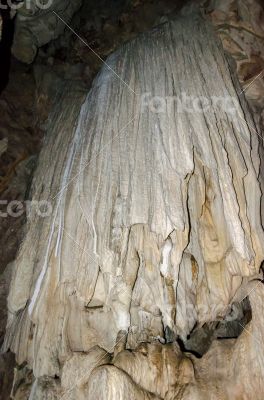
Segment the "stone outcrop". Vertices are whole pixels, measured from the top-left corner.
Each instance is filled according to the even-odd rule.
[[[16,27],[14,41],[12,50],[14,55],[21,61],[29,64],[33,62],[37,54],[38,48],[48,43],[52,40],[56,39],[59,35],[63,33],[65,26],[71,19],[74,14],[81,6],[81,0],[68,1],[62,0],[53,0],[43,1],[36,0],[32,1],[25,1],[17,8]],[[56,15],[57,12],[63,20],[60,20]]]
[[[102,366],[95,369],[89,378],[87,386],[84,390],[84,398],[93,399],[99,398],[107,400],[122,399],[127,399],[131,398],[128,393],[133,394],[135,399],[196,400],[235,400],[256,398],[261,399],[263,395],[261,384],[263,376],[263,354],[260,354],[258,347],[263,339],[263,331],[259,322],[259,313],[262,313],[264,292],[262,283],[254,281],[247,288],[250,292],[250,298],[254,311],[252,321],[238,340],[214,341],[208,353],[203,358],[199,359],[187,354],[182,354],[177,344],[147,344],[141,345],[132,353],[127,350],[121,352],[113,362],[114,366]],[[249,374],[249,367],[253,370],[254,374]]]

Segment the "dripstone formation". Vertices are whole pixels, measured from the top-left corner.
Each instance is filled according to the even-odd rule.
[[[17,363],[33,373],[33,382],[30,388],[30,399],[104,400],[149,399],[180,400],[263,399],[264,353],[261,346],[264,332],[263,309],[264,288],[259,273],[264,254],[259,173],[260,164],[258,127],[252,117],[222,47],[211,26],[198,14],[181,16],[126,44],[110,56],[87,95],[74,86],[58,88],[56,106],[49,120],[49,132],[42,150],[32,185],[33,200],[50,202],[53,211],[45,217],[30,213],[26,235],[15,263],[8,301],[9,315],[4,347],[16,353]],[[207,328],[213,332],[204,339],[209,344],[198,358],[189,343],[195,331]],[[251,316],[247,318],[243,307],[233,320],[243,322],[242,329],[235,328],[235,337],[227,332],[226,324],[234,309],[248,298]],[[13,396],[16,400],[24,398],[14,381]]]

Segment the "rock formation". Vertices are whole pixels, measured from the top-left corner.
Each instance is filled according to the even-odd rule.
[[[4,349],[13,351],[22,371],[16,371],[12,394],[14,399],[80,399],[162,399],[166,400],[225,399],[264,399],[262,386],[264,355],[259,346],[263,339],[262,300],[264,295],[260,272],[263,255],[263,233],[261,217],[260,151],[259,130],[252,117],[233,71],[211,26],[195,13],[170,21],[126,44],[109,57],[87,96],[82,90],[71,85],[58,89],[55,107],[49,121],[49,132],[39,160],[32,187],[33,201],[52,205],[44,218],[33,209],[29,216],[26,235],[15,263],[8,301],[9,314]],[[241,317],[234,320],[248,322],[237,338],[217,339],[216,328],[225,323],[237,304],[241,304],[248,297],[252,314],[248,320],[242,306]],[[188,344],[192,334],[208,326],[208,347],[198,359]],[[32,382],[31,369],[34,376],[29,392],[23,393],[19,388],[20,375]]]
[[[63,21],[59,20],[55,13],[59,13],[65,23],[69,22],[73,15],[81,5],[81,0],[70,1],[60,0],[51,0],[45,1],[35,0],[33,1],[29,1],[21,2],[21,6],[17,7],[17,11],[16,28],[13,46],[13,52],[16,57],[23,62],[28,63],[32,63],[37,53],[38,48],[57,38],[64,30],[65,26]]]

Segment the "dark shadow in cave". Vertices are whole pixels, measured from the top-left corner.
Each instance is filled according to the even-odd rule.
[[[237,339],[241,335],[246,325],[252,320],[252,312],[250,303],[247,296],[243,301],[232,304],[230,312],[226,316],[224,320],[218,321],[213,321],[209,323],[205,323],[202,327],[197,327],[195,326],[188,336],[186,342],[178,338],[178,343],[182,351],[190,353],[200,359],[209,349],[214,340]]]
[[[10,10],[8,6],[6,1],[1,1],[1,7],[2,29],[2,37],[0,43],[0,84],[0,94],[4,90],[8,83],[9,79],[9,74],[11,63],[11,48],[13,40],[14,32],[14,18],[11,18],[10,14]],[[4,6],[7,9],[3,9]]]

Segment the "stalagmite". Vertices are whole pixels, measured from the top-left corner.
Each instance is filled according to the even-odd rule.
[[[32,188],[33,200],[51,202],[53,212],[45,218],[33,209],[28,219],[26,235],[15,263],[8,301],[9,314],[4,350],[13,350],[19,364],[25,363],[33,372],[35,379],[31,390],[35,399],[45,399],[44,379],[52,380],[54,385],[48,385],[49,398],[69,400],[98,399],[118,400],[139,399],[189,400],[202,399],[242,399],[263,400],[264,390],[261,381],[263,377],[264,353],[258,343],[263,337],[262,303],[264,294],[259,272],[264,257],[259,170],[260,165],[258,128],[255,124],[229,64],[211,26],[198,14],[189,14],[168,22],[126,44],[108,58],[87,96],[70,86],[59,92],[57,104],[49,121],[49,133],[40,157]],[[238,338],[217,340],[217,334],[201,359],[179,345],[187,343],[191,333],[205,325],[225,320],[233,303],[240,303],[245,297],[249,298],[253,317]],[[254,376],[246,376],[254,364]]]

